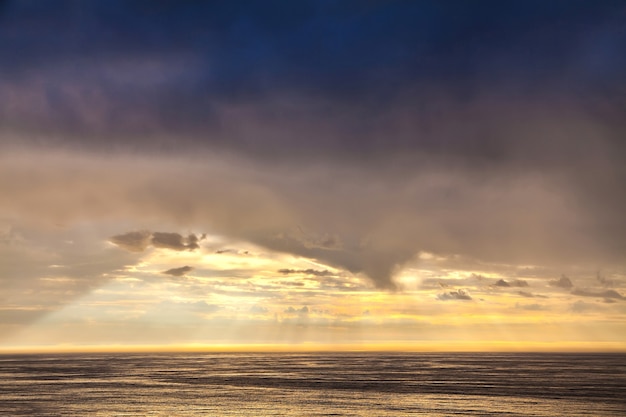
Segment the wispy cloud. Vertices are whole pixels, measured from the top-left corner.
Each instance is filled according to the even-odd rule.
[[[304,269],[298,270],[294,269],[279,269],[278,272],[285,275],[298,274],[308,275],[320,277],[331,276],[336,275],[332,272],[327,270]]]
[[[587,289],[577,288],[573,290],[572,289],[571,294],[579,296],[588,297],[592,297],[612,299],[617,299],[622,300],[626,298],[620,294],[620,293],[614,290],[593,290]]]
[[[517,292],[520,296],[524,297],[529,298],[537,297],[538,298],[547,298],[545,295],[537,294],[526,291],[519,291]]]
[[[193,267],[189,266],[184,266],[182,267],[169,269],[165,271],[161,272],[164,274],[169,275],[176,277],[180,277],[184,276],[189,272],[193,271],[194,269]]]
[[[529,311],[539,311],[546,310],[546,306],[544,305],[535,303],[531,304],[524,304],[516,303],[514,308]]]

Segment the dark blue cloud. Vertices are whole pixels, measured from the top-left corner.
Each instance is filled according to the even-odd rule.
[[[525,153],[553,155],[557,152],[537,152],[532,142],[545,142],[542,131],[534,135],[539,139],[515,138],[513,125],[542,124],[540,104],[548,108],[553,122],[564,125],[581,113],[608,126],[608,141],[622,126],[626,72],[626,5],[621,1],[363,1],[248,1],[224,2],[165,1],[5,1],[0,9],[0,120],[4,129],[48,142],[101,147],[131,146],[173,149],[190,145],[260,154],[288,156],[317,154],[359,158],[418,150],[455,155],[473,155],[497,161],[531,143]],[[499,95],[492,112],[480,99],[490,95]]]
[[[276,88],[300,88],[308,90],[341,93],[367,92],[400,88],[408,81],[470,83],[483,79],[509,81],[513,78],[520,83],[545,81],[545,77],[597,78],[620,75],[626,63],[621,52],[626,46],[626,35],[623,28],[626,6],[620,1],[574,1],[501,1],[298,1],[181,2],[173,1],[96,1],[4,2],[1,32],[3,72],[23,71],[57,63],[109,60],[114,58],[165,57],[172,53],[194,55],[201,70],[196,71],[198,85],[210,93],[245,94]]]

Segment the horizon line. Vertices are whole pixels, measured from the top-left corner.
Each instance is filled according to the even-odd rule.
[[[0,355],[29,354],[100,353],[283,353],[354,353],[358,352],[385,353],[536,353],[626,353],[626,343],[622,342],[512,342],[493,341],[489,342],[444,342],[396,343],[392,342],[380,343],[351,343],[335,344],[313,343],[287,344],[210,344],[199,343],[179,344],[108,345],[40,345],[18,346],[0,346]]]

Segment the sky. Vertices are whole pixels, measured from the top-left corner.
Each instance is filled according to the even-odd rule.
[[[155,348],[205,349],[626,350],[626,19],[626,3],[606,0],[443,1],[256,1],[218,2],[114,0],[66,1],[0,1],[0,351]]]

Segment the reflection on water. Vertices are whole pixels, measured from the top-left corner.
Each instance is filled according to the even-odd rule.
[[[251,416],[279,415],[292,416],[439,416],[462,415],[553,416],[626,416],[626,354],[423,354],[342,353],[298,354],[270,353],[248,354],[200,354],[176,353],[168,354],[0,355],[0,415],[21,416],[46,415],[151,416],[194,416],[198,415]]]

